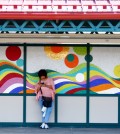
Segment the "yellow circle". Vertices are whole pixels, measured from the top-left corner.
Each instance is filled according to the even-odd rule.
[[[69,47],[65,47],[61,46],[63,48],[61,50],[63,51],[58,51],[58,53],[57,53],[53,51],[51,50],[53,50],[51,45],[51,47],[50,47],[44,47],[44,50],[46,54],[49,58],[51,58],[55,60],[59,60],[65,58],[69,51]],[[56,48],[57,48],[57,47],[56,46]]]
[[[114,70],[114,74],[118,77],[120,77],[120,65],[116,65],[118,66],[115,66]]]

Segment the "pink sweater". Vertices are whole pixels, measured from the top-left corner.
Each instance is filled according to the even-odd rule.
[[[35,86],[36,99],[39,100],[40,97],[43,96],[48,97],[52,97],[53,101],[54,100],[55,90],[54,82],[52,78],[47,78],[44,82],[44,84],[49,85],[47,86],[51,85],[52,87],[52,89],[47,87],[43,87],[45,86],[41,87],[42,93],[42,95],[40,90],[37,94],[38,89],[40,89],[40,84],[39,83],[41,82],[38,82]]]

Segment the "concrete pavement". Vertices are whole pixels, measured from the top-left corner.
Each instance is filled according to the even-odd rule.
[[[0,127],[0,134],[120,134],[120,128],[66,128],[54,127],[47,129],[41,129],[37,127]]]

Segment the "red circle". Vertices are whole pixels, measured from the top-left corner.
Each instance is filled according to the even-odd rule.
[[[17,46],[9,46],[6,50],[6,56],[9,60],[14,61],[15,61],[19,59],[21,55],[21,51],[19,47]]]
[[[52,52],[57,53],[61,52],[63,49],[63,47],[57,46],[53,46],[55,47],[51,47]]]
[[[65,61],[64,61],[67,67],[72,68],[76,67],[78,65],[79,61],[78,57],[74,54],[71,54],[74,56],[74,60],[73,61],[69,61],[67,58],[67,57],[66,55]]]

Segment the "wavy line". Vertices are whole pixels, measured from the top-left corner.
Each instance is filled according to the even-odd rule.
[[[17,73],[10,73],[6,75],[5,76],[2,80],[1,79],[0,86],[1,86],[8,80],[12,78],[22,78],[23,80],[23,76]]]
[[[14,89],[19,87],[23,87],[23,84],[18,83],[14,83],[16,84],[13,84],[7,88],[6,89],[3,93],[9,93]]]
[[[8,69],[8,66],[13,67],[16,69],[17,69],[22,72],[24,71],[16,65],[8,61],[4,60],[0,60],[0,68],[4,66],[7,66]],[[1,70],[2,70],[2,69],[1,68]]]
[[[80,88],[77,86],[73,86],[71,87],[67,87],[62,90],[59,89],[61,88],[56,89],[56,93],[63,94],[64,94],[69,91],[75,88]]]
[[[67,94],[81,93],[85,91],[86,91],[86,81],[87,76],[86,71],[86,63],[84,63],[77,66],[77,67],[68,72],[63,74],[52,70],[47,69],[48,75],[48,76],[53,78],[55,85],[57,93],[69,93]],[[3,60],[1,60],[0,63],[0,87],[1,85],[0,92],[2,93],[7,89],[9,93],[23,93],[23,92],[22,88],[24,83],[23,80],[23,70],[21,69],[17,66],[10,62]],[[120,79],[117,79],[113,78],[98,67],[92,64],[90,64],[90,84],[90,93],[107,94],[105,93],[112,94],[119,94],[120,92],[119,90],[120,86]],[[33,73],[26,73],[26,91],[27,93],[34,92],[34,86],[38,81],[39,79],[37,75],[37,72]],[[76,77],[77,73],[81,73],[84,75],[85,79],[83,82],[78,82],[76,81]],[[16,85],[18,87],[15,87],[15,83]],[[18,84],[21,84],[21,87],[20,85]]]
[[[101,85],[100,85],[90,88],[91,91],[96,92],[105,90],[115,87],[114,85],[110,84],[103,84]]]
[[[66,84],[68,85],[64,85],[58,88],[57,89],[55,85],[56,91],[58,93],[63,91],[64,93],[65,90],[69,90],[73,88],[77,88],[80,87],[75,85],[77,84]]]
[[[114,82],[112,78],[104,75],[105,74],[101,74],[100,72],[93,71],[96,73],[93,75],[94,74],[91,75],[90,73],[91,78],[92,76],[97,75],[102,76],[102,77],[110,82],[117,87],[119,87],[120,89],[120,85],[115,82]]]
[[[99,94],[113,94],[120,93],[120,89],[115,87],[116,88],[111,88],[106,90],[97,92]]]
[[[69,82],[67,81],[71,82],[71,80],[63,78],[56,78],[58,79],[54,79],[54,83],[57,84],[58,84],[64,81],[65,82]]]
[[[9,70],[7,68],[6,71],[3,73],[1,70],[0,75],[1,73],[0,78],[1,80],[7,75],[11,73],[15,73],[19,74],[23,76],[23,74],[21,74],[21,73],[17,71],[11,70],[7,71]]]
[[[90,82],[94,80],[101,79],[103,79],[103,77],[96,75],[94,77],[93,75],[90,79]]]
[[[8,93],[21,93],[19,92],[23,91],[23,87],[17,87],[15,88]]]
[[[26,82],[26,86],[32,89],[36,88],[34,87],[36,86],[28,82]]]
[[[56,84],[55,85],[56,88],[59,88],[63,86],[64,85],[69,85],[73,84],[77,86],[81,87],[81,85],[75,82],[64,82],[66,81]],[[82,84],[82,86],[83,86],[83,85]]]
[[[66,94],[74,94],[79,91],[86,90],[86,88],[76,88],[71,90],[70,89],[67,93],[66,91]]]
[[[33,89],[26,89],[26,93],[31,94],[31,93],[35,93],[35,90]]]
[[[21,78],[12,78],[8,80],[1,86],[0,93],[1,93],[5,91],[5,89],[9,88],[11,85],[15,85],[13,83],[17,84],[15,83],[22,84],[23,87],[23,79]]]
[[[107,80],[105,79],[97,79],[91,82],[90,83],[90,87],[92,87],[104,84],[109,84],[111,83]]]

